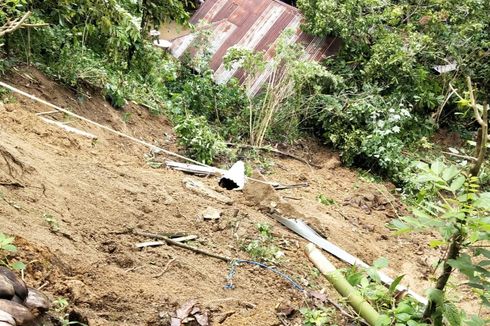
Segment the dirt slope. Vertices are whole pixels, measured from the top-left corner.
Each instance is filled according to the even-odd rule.
[[[26,281],[35,286],[44,285],[44,290],[53,298],[63,296],[94,325],[167,325],[169,315],[182,303],[192,298],[209,311],[214,325],[226,312],[233,312],[221,325],[281,325],[274,312],[277,305],[287,303],[298,309],[303,305],[303,296],[275,274],[256,267],[240,266],[234,278],[235,290],[224,289],[228,267],[226,263],[169,246],[136,250],[134,244],[148,239],[124,232],[129,228],[138,228],[154,232],[183,232],[200,236],[195,245],[224,255],[247,258],[247,254],[240,250],[239,242],[257,236],[256,223],[265,222],[274,225],[274,236],[281,241],[286,261],[279,267],[300,282],[327,286],[322,279],[312,279],[311,266],[301,251],[305,242],[267,217],[240,192],[225,192],[235,202],[230,206],[190,192],[183,187],[184,174],[163,168],[153,169],[145,160],[148,149],[76,120],[56,114],[50,116],[99,136],[95,142],[44,123],[33,113],[51,110],[37,103],[17,97],[13,103],[0,106],[0,192],[4,198],[0,202],[1,231],[18,236],[19,258],[28,263]],[[407,274],[406,280],[412,288],[422,293],[428,283],[423,278],[437,254],[425,246],[426,240],[416,236],[395,239],[384,225],[401,209],[384,185],[368,183],[358,178],[356,173],[341,167],[335,154],[312,144],[297,155],[310,155],[322,168],[311,168],[298,161],[277,158],[267,178],[284,183],[309,182],[311,187],[279,192],[280,196],[304,214],[306,219],[333,242],[369,263],[382,255],[390,259],[390,275]],[[131,105],[126,110],[130,122],[123,122],[123,113],[115,110],[99,97],[80,97],[70,90],[59,86],[33,69],[20,69],[7,80],[22,89],[111,127],[175,151],[174,137],[166,119],[149,115],[144,109]],[[340,205],[348,198],[355,203],[358,193],[382,206],[383,210],[372,210],[369,214],[357,207]],[[208,206],[223,209],[223,216],[219,222],[202,221],[197,216]],[[324,206],[315,199],[321,193],[335,200],[336,205]],[[54,232],[45,219],[51,216],[59,222],[59,231]],[[215,178],[199,179],[218,191]]]

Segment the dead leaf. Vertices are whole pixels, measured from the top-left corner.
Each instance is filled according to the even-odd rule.
[[[190,300],[188,301],[180,306],[181,307],[176,310],[176,317],[182,320],[187,317],[188,317],[191,312],[193,308],[197,303],[195,300]]]
[[[198,313],[194,315],[195,318],[197,322],[200,326],[209,326],[209,320],[207,312],[203,312],[205,313]]]

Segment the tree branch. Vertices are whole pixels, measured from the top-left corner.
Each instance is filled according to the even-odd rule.
[[[0,37],[1,37],[18,29],[21,28],[26,19],[31,15],[31,11],[27,11],[21,18],[17,18],[11,21],[10,20],[5,23],[1,28],[0,26]]]
[[[478,109],[476,102],[472,85],[471,78],[469,77],[467,77],[467,81],[469,93],[470,97],[471,105],[474,111],[475,117],[478,122],[482,127],[485,123],[482,118]]]

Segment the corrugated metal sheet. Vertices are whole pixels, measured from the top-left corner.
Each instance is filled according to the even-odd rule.
[[[302,17],[300,13],[296,8],[276,0],[206,0],[193,16],[190,22],[196,25],[202,21],[198,28],[211,29],[210,46],[211,57],[210,66],[214,72],[216,82],[223,83],[234,77],[241,80],[244,72],[236,66],[229,70],[225,69],[223,62],[223,58],[230,47],[237,46],[257,51],[264,51],[267,57],[273,57],[275,43],[282,32],[288,28],[297,31],[289,41],[303,44],[307,53],[307,59],[318,61],[337,52],[339,47],[339,41],[333,38],[325,38],[313,37],[302,32],[300,28]],[[178,58],[184,54],[186,50],[190,48],[195,38],[193,33],[174,39],[171,49],[173,55]],[[252,92],[256,93],[269,76],[270,71],[266,70],[262,75],[257,77]]]

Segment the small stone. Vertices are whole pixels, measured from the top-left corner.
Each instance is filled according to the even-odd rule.
[[[204,220],[216,220],[220,219],[221,215],[221,210],[211,207],[207,207],[201,214],[201,215]]]

